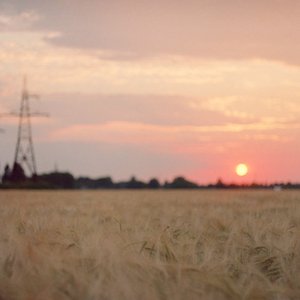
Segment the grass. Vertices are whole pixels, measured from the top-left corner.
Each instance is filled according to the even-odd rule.
[[[215,300],[232,299],[300,299],[300,192],[177,191],[106,191],[48,192],[2,191],[0,195],[0,300],[26,299],[30,300],[65,299],[150,299],[211,299]]]

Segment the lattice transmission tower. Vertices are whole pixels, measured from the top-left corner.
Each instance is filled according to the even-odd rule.
[[[27,80],[25,75],[23,82],[23,88],[21,97],[21,101],[19,113],[14,113],[10,114],[16,116],[20,119],[19,120],[17,140],[15,151],[14,162],[13,166],[16,166],[16,163],[20,165],[28,175],[33,176],[37,174],[37,168],[35,155],[33,143],[32,132],[31,117],[36,116],[48,116],[48,114],[36,112],[32,113],[30,109],[30,98],[38,98],[38,96],[33,94],[29,94],[27,87]]]

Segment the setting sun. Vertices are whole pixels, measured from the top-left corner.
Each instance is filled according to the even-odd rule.
[[[249,170],[248,171],[248,166],[245,164],[242,163],[237,165],[235,170],[237,175],[241,177],[245,176],[247,175]]]

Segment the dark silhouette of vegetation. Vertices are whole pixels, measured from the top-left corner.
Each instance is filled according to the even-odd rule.
[[[276,190],[289,189],[300,189],[300,183],[293,183],[289,182],[285,183],[281,182],[277,182],[270,184],[262,184],[255,182],[248,184],[244,184],[240,185],[235,183],[226,183],[219,179],[214,184],[200,185],[188,180],[182,176],[178,176],[171,182],[166,181],[162,186],[157,178],[150,179],[149,182],[144,182],[135,178],[134,175],[129,181],[115,182],[114,183],[111,177],[105,177],[94,179],[87,177],[83,177],[75,178],[71,173],[65,172],[53,172],[39,175],[35,175],[30,178],[27,177],[22,167],[17,162],[11,170],[8,164],[5,166],[2,178],[2,183],[0,184],[0,188],[20,188],[43,189],[157,189],[161,188],[166,189],[272,189]]]
[[[166,188],[179,189],[192,189],[200,187],[197,184],[187,180],[183,177],[176,177],[171,183],[167,183],[163,186]]]
[[[96,179],[92,179],[88,177],[79,177],[79,178],[75,180],[75,188],[86,189],[109,189],[114,188],[114,184],[111,178],[109,177],[100,178]]]
[[[5,183],[9,182],[10,180],[11,171],[9,166],[7,163],[4,169],[4,173],[2,177],[2,182]]]
[[[152,178],[148,183],[148,188],[153,189],[159,189],[161,186],[159,182],[156,178]]]
[[[2,178],[2,182],[7,183],[22,183],[26,181],[27,179],[24,171],[21,165],[15,162],[11,171],[8,165],[6,165],[4,170],[4,174]]]
[[[223,182],[221,178],[220,177],[217,181],[216,185],[214,186],[217,188],[225,188],[226,186]]]
[[[39,184],[47,188],[66,189],[70,189],[75,188],[75,180],[72,174],[71,174],[67,172],[62,173],[60,172],[52,172],[54,173],[44,174],[37,176],[37,184]]]
[[[16,163],[14,163],[11,173],[10,177],[10,181],[14,182],[19,183],[26,181],[26,176],[24,170],[20,164]]]
[[[147,187],[147,185],[143,182],[138,180],[133,176],[129,182],[127,182],[126,188],[131,189],[142,189]]]

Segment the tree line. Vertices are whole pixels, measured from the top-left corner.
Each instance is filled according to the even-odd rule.
[[[114,182],[111,177],[103,177],[94,179],[87,177],[81,177],[75,178],[70,172],[57,172],[59,171],[36,175],[36,174],[31,177],[27,177],[21,165],[16,162],[11,169],[6,164],[0,186],[2,188],[22,188],[67,189],[149,189],[172,188],[198,188],[199,186],[195,183],[188,180],[183,177],[176,177],[173,181],[161,183],[157,178],[153,178],[146,182],[137,179],[133,176],[128,181]]]
[[[182,176],[175,177],[172,181],[166,181],[162,183],[156,178],[153,178],[146,182],[138,179],[133,176],[127,181],[114,182],[111,177],[101,177],[96,179],[88,177],[74,177],[70,172],[58,172],[58,171],[36,175],[36,174],[31,177],[27,177],[21,165],[15,163],[11,170],[6,164],[1,181],[0,188],[4,189],[13,188],[51,189],[272,189],[276,190],[287,189],[300,189],[300,184],[287,182],[279,182],[268,184],[254,183],[246,184],[224,183],[220,178],[214,183],[204,185],[200,185],[194,182],[188,180]]]

